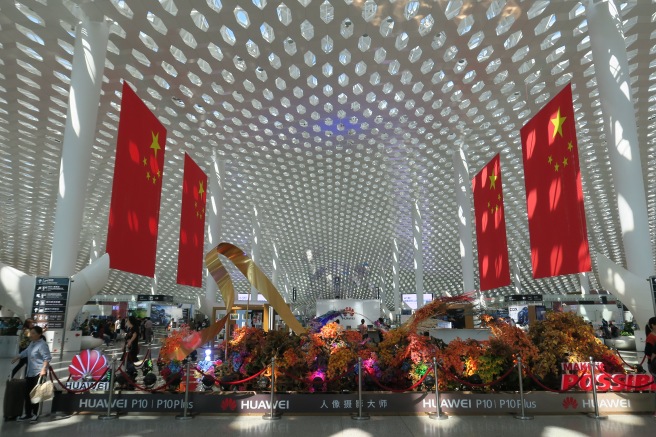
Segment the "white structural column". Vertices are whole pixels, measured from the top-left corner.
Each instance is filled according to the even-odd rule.
[[[617,203],[628,270],[637,275],[646,278],[654,273],[654,269],[648,222],[648,218],[635,115],[630,86],[629,67],[620,17],[615,5],[612,1],[597,1],[589,2],[586,9],[590,39],[604,122],[614,184],[617,195]]]
[[[394,310],[396,314],[400,315],[402,307],[401,303],[400,284],[400,280],[399,267],[400,263],[399,258],[400,254],[397,239],[395,238],[392,242],[392,279],[393,283],[394,303]]]
[[[91,239],[90,245],[89,264],[93,263],[95,261],[100,257],[100,245],[95,234],[94,234]]]
[[[376,297],[380,296],[381,306],[381,312],[387,317],[391,318],[391,313],[389,309],[386,304],[387,296],[387,291],[385,287],[385,280],[384,269],[381,268],[378,276],[376,293]]]
[[[251,258],[256,265],[261,263],[260,247],[261,249],[261,229],[258,214],[258,210],[254,205],[252,212],[252,235]],[[257,288],[251,285],[251,300],[253,303],[257,303],[258,292]]]
[[[280,273],[279,256],[277,247],[275,243],[273,245],[272,272],[272,276],[271,280],[274,286],[281,292],[281,288],[279,287],[280,277]]]
[[[291,308],[291,298],[284,287],[279,286],[281,274],[280,273],[279,257],[277,247],[275,243],[273,245],[272,272],[271,280],[273,284],[283,297],[287,303]],[[275,312],[273,307],[269,307],[269,329],[276,329],[275,320]]]
[[[424,300],[423,297],[424,293],[423,278],[423,246],[422,241],[423,225],[423,221],[421,216],[421,212],[419,208],[419,202],[415,201],[412,206],[413,245],[414,266],[415,274],[415,281],[417,300],[417,309],[423,307]]]
[[[630,73],[620,14],[612,0],[589,0],[586,5],[586,15],[604,123],[614,185],[617,197],[617,204],[628,271],[637,277],[645,279],[654,273],[654,263],[648,224],[647,208],[637,133],[637,128],[630,84]],[[634,289],[620,289],[621,287],[611,287],[608,291],[621,298],[641,324],[647,323],[640,314],[639,307],[647,307],[655,311],[653,302],[646,281],[645,286]],[[600,272],[600,276],[605,276],[605,272]]]
[[[50,264],[50,275],[67,277],[74,274],[78,251],[79,239],[82,223],[92,147],[95,137],[97,117],[109,31],[107,23],[103,22],[82,21],[77,27],[76,32],[67,115],[60,168],[58,196],[55,215],[54,233]]]
[[[519,266],[517,262],[513,262],[511,261],[510,265],[513,279],[513,283],[515,291],[515,294],[522,294],[521,283],[521,278]]]
[[[590,287],[589,276],[588,272],[582,272],[584,273],[579,273],[580,287],[580,291],[582,295],[585,295],[590,294]]]
[[[471,208],[471,196],[470,198],[471,185],[466,157],[465,153],[466,147],[462,147],[452,155],[454,170],[454,176],[456,183],[456,196],[458,215],[458,226],[460,241],[460,249],[461,263],[463,275],[463,293],[467,293],[476,289],[475,282],[473,255]]]
[[[207,241],[205,253],[208,252],[219,244],[222,232],[222,222],[224,207],[225,162],[215,157],[213,158],[212,170],[208,176],[209,189],[206,208],[208,218],[207,229]],[[201,311],[208,316],[212,316],[212,308],[216,305],[218,288],[213,278],[205,268],[206,276],[206,289],[204,302],[199,302]]]

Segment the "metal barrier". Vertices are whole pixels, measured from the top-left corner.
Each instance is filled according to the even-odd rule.
[[[365,412],[364,414],[362,411],[362,358],[358,356],[358,413],[352,413],[352,420],[369,420],[370,418],[369,414]]]
[[[596,383],[595,370],[595,363],[593,357],[589,357],[590,362],[591,382],[593,391],[594,413],[588,413],[588,416],[595,419],[607,419],[609,416],[603,416],[599,415]]]
[[[513,416],[517,419],[524,420],[531,420],[535,418],[532,416],[527,416],[525,413],[525,402],[523,386],[523,380],[522,361],[521,356],[519,356],[517,365],[518,371],[519,384],[520,394],[520,403],[521,401],[520,415]]]
[[[186,420],[193,419],[193,415],[189,414],[188,413],[189,397],[190,375],[191,371],[190,366],[190,362],[187,358],[186,365],[186,381],[185,388],[184,407],[182,415],[176,415],[175,420]]]
[[[118,419],[118,413],[112,414],[111,412],[113,401],[114,388],[116,367],[116,359],[115,356],[112,360],[111,364],[110,383],[108,392],[109,392],[107,408],[107,413],[104,415],[99,415],[98,418],[100,420],[111,420]]]
[[[275,383],[275,355],[271,361],[271,393],[270,408],[270,412],[263,415],[263,420],[279,420],[282,414],[275,411],[274,405]]]
[[[439,381],[437,369],[437,362],[435,357],[433,357],[433,369],[435,384],[435,391],[436,413],[429,413],[429,418],[435,420],[442,420],[449,419],[447,415],[441,413],[440,401],[439,392]]]

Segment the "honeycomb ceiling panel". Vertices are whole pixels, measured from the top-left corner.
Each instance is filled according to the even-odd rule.
[[[205,290],[175,285],[184,152],[189,153],[213,179],[216,159],[224,162],[221,238],[253,252],[254,224],[259,228],[259,264],[272,277],[275,246],[278,284],[286,297],[296,287],[299,305],[311,307],[317,297],[373,298],[382,284],[388,306],[392,307],[392,249],[395,239],[400,251],[400,283],[402,293],[415,291],[412,213],[415,201],[421,213],[425,291],[436,295],[461,293],[462,282],[452,154],[464,147],[472,177],[495,154],[501,152],[510,262],[519,270],[522,292],[556,294],[578,290],[578,276],[532,280],[519,129],[568,82],[572,82],[591,252],[604,254],[620,264],[625,260],[584,7],[581,1],[461,0],[193,0],[19,0],[0,4],[0,241],[0,261],[34,275],[47,275],[53,235],[59,165],[67,110],[76,23],[84,16],[109,22],[110,33],[81,234],[76,268],[80,269],[105,250],[122,82],[128,81],[168,130],[156,266],[157,292],[192,301]],[[621,13],[629,62],[652,238],[655,226],[656,58],[655,1],[616,1]],[[102,294],[148,293],[152,287],[151,279],[113,270]],[[250,290],[247,281],[230,267],[238,292]],[[515,291],[511,286],[486,293],[498,297]],[[593,270],[590,287],[599,288],[598,275]]]

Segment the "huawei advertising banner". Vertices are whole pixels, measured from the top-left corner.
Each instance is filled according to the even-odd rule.
[[[341,299],[316,299],[316,315],[319,316],[327,313],[331,311],[339,311],[341,314],[339,318],[341,324],[347,329],[356,329],[364,317],[366,324],[371,324],[379,318],[381,314],[380,300]]]
[[[599,392],[656,391],[656,383],[653,376],[648,374],[609,374],[605,372],[603,363],[597,362],[595,366],[595,372],[596,390]],[[561,369],[564,373],[561,377],[561,390],[569,390],[574,389],[590,392],[593,390],[592,385],[592,376],[590,370],[590,364],[586,362],[576,362],[574,363],[561,363]]]
[[[304,394],[276,394],[272,405],[276,412],[290,415],[299,414],[314,414],[349,415],[358,411],[359,405],[357,392],[346,394],[326,393]],[[440,394],[440,405],[442,412],[455,415],[503,415],[517,412],[521,407],[519,393],[495,393],[467,394],[456,392],[448,392]],[[195,392],[189,394],[188,407],[191,413],[226,414],[263,414],[271,411],[271,395],[242,392],[226,394],[208,394]],[[372,415],[422,414],[435,411],[436,407],[434,393],[416,392],[401,393],[365,392],[362,396],[362,410]],[[580,414],[594,411],[593,395],[589,392],[570,392],[562,394],[545,392],[525,393],[524,406],[529,414]],[[111,408],[125,413],[129,412],[144,413],[148,412],[167,413],[181,412],[185,406],[184,393],[170,394],[127,393],[123,392],[113,398]],[[653,412],[653,393],[599,393],[598,399],[599,410],[604,413],[624,413]],[[87,393],[75,394],[56,392],[52,412],[99,412],[108,410],[108,398],[106,393],[91,394]]]

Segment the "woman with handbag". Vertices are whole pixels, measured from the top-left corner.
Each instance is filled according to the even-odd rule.
[[[48,367],[52,357],[48,346],[43,336],[43,331],[41,327],[37,326],[33,326],[30,330],[30,345],[16,357],[12,359],[12,364],[18,361],[22,358],[27,358],[26,385],[24,404],[24,414],[17,419],[17,421],[28,421],[35,424],[38,420],[38,414],[39,404],[32,404],[30,397],[30,393],[35,386],[39,383],[39,379],[46,376]]]

